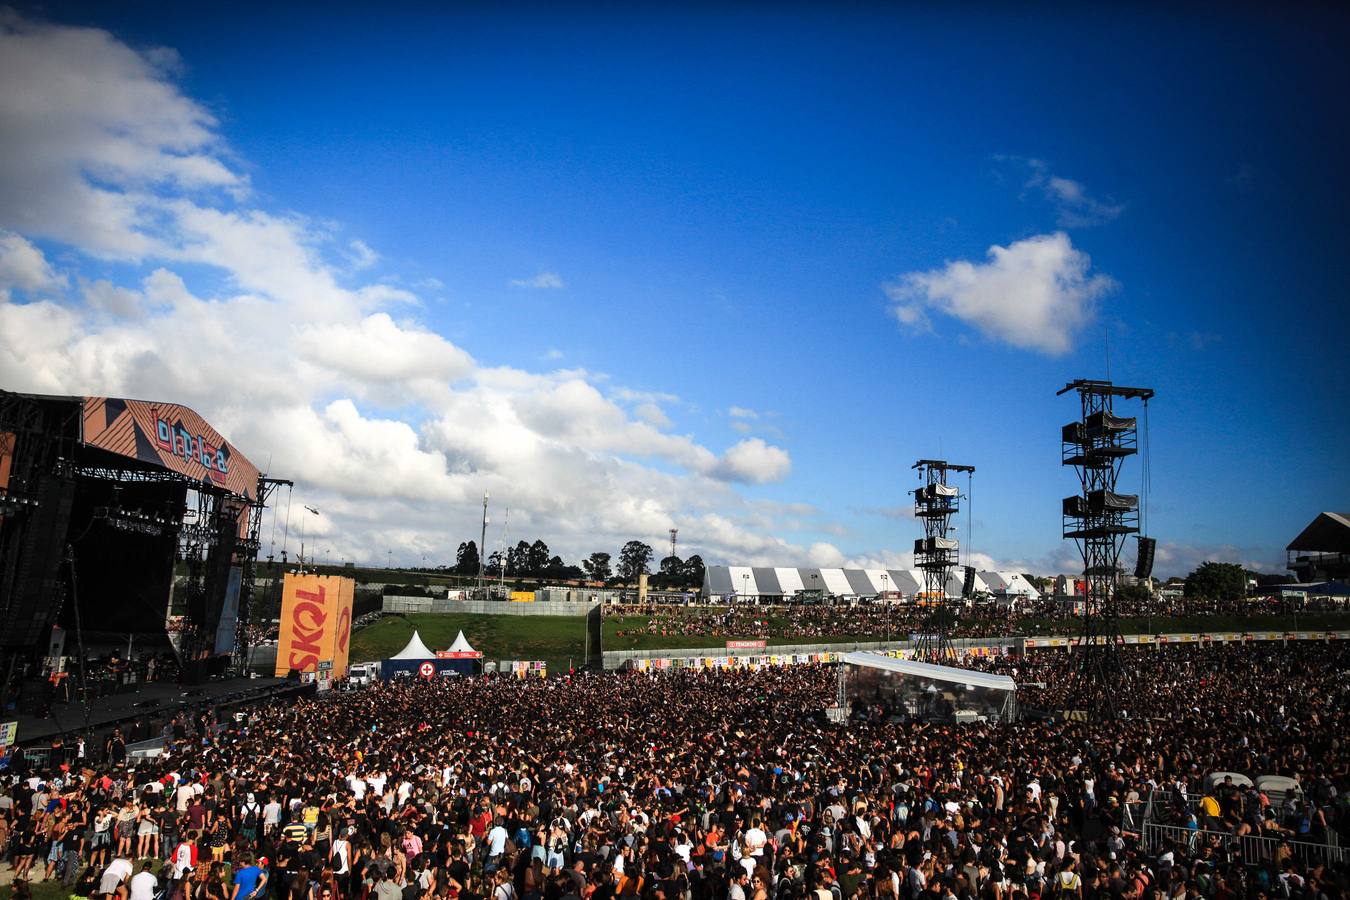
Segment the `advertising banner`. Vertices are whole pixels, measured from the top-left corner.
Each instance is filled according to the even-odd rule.
[[[726,650],[764,650],[766,647],[766,641],[761,639],[759,640],[730,640],[726,641]]]
[[[194,411],[182,405],[105,397],[85,397],[83,403],[83,442],[105,450],[164,467],[197,481],[207,481],[241,497],[254,498],[259,472],[250,461]]]
[[[284,581],[280,631],[275,675],[280,678],[293,669],[303,673],[315,673],[321,660],[332,662],[332,679],[345,677],[349,659],[354,583],[353,579],[336,576],[304,575],[286,573]]]

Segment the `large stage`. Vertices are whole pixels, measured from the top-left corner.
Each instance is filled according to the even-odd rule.
[[[144,678],[147,654],[128,660],[97,648],[96,634],[135,635],[137,647],[162,647],[186,682],[205,686],[246,649],[253,604],[260,523],[268,492],[285,481],[267,478],[232,444],[192,409],[176,404],[120,398],[31,395],[0,391],[0,711],[49,674],[139,670]]]
[[[281,678],[233,678],[192,686],[166,682],[151,682],[129,686],[123,692],[89,700],[87,726],[97,733],[119,726],[126,730],[140,719],[147,720],[153,736],[158,736],[164,720],[184,710],[191,711],[203,706],[216,707],[250,703],[294,694],[314,692],[312,686]],[[6,716],[6,720],[18,722],[17,743],[22,746],[45,746],[58,736],[67,735],[67,743],[86,728],[86,706],[76,698],[69,703],[52,703],[52,715],[45,717],[30,715]]]

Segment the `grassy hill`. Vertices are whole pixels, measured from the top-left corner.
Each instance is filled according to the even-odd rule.
[[[585,616],[534,616],[416,613],[386,616],[354,633],[351,644],[351,662],[371,661],[387,658],[404,647],[416,629],[427,646],[433,650],[448,648],[461,629],[474,648],[484,653],[486,659],[546,660],[550,672],[566,672],[570,660],[575,667],[583,665],[585,649]]]

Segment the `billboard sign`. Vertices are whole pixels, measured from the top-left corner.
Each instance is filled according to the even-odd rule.
[[[242,497],[254,498],[259,472],[249,460],[193,410],[176,404],[103,397],[84,397],[82,442],[101,449],[169,469],[198,482],[206,482]]]
[[[293,669],[302,673],[316,673],[324,661],[331,663],[331,678],[345,677],[349,658],[354,584],[353,579],[336,576],[304,575],[287,573],[284,580],[281,622],[275,673],[280,678]]]

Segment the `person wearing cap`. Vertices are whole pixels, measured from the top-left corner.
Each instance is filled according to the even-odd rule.
[[[233,889],[230,900],[260,900],[264,895],[268,877],[265,870],[254,864],[252,853],[245,850],[240,859],[241,867],[235,871],[233,881]]]

